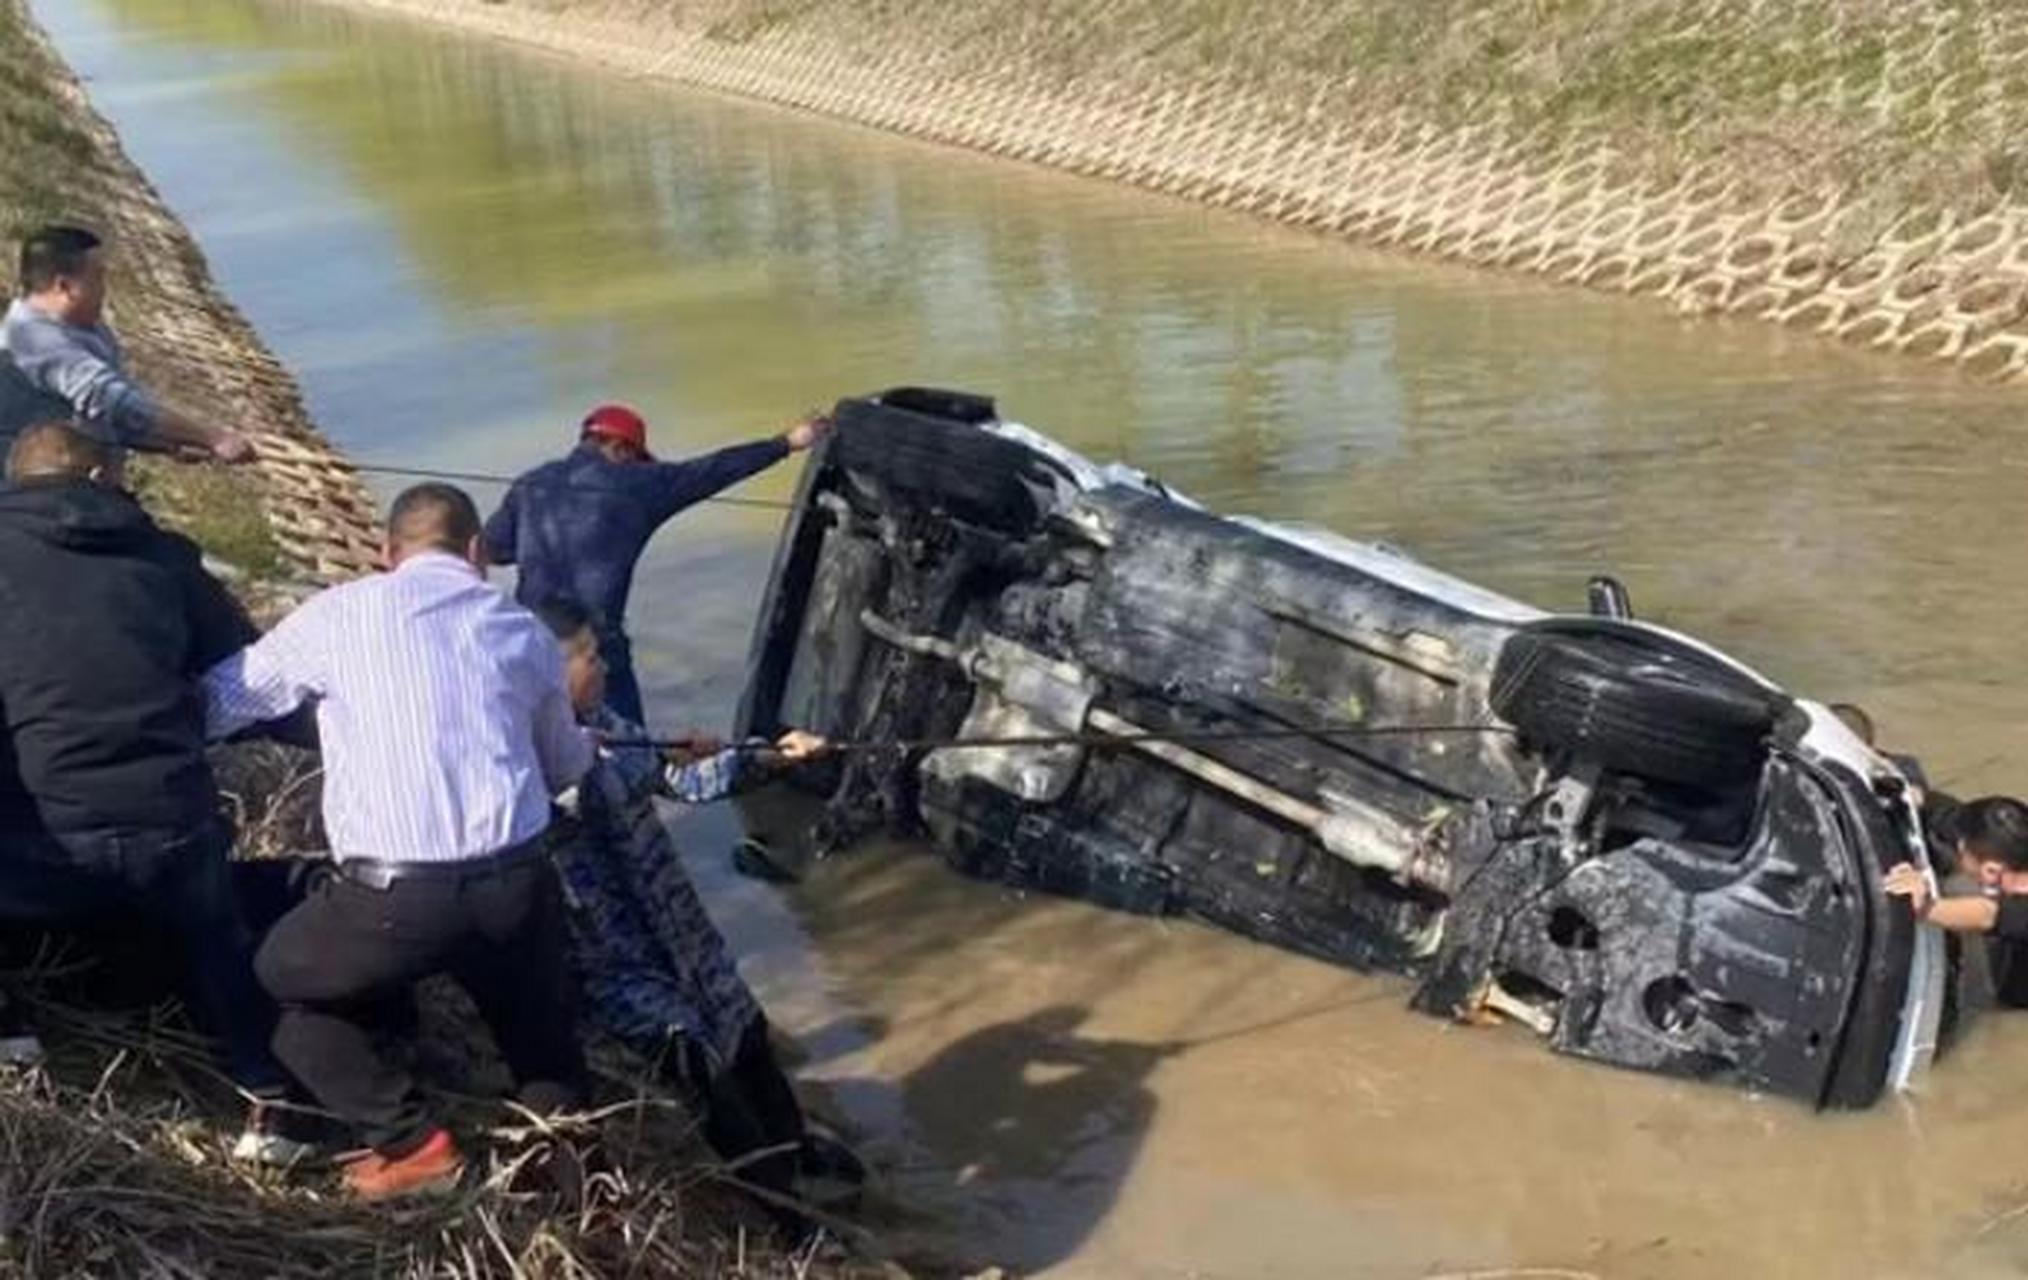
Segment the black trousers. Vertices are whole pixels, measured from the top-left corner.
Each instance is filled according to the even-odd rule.
[[[223,1041],[228,1073],[243,1089],[268,1095],[286,1088],[286,1078],[268,1050],[276,1009],[254,980],[252,939],[236,903],[229,853],[232,837],[219,822],[188,833],[110,832],[8,843],[0,852],[0,919],[43,924],[73,923],[126,911],[171,925],[186,951],[194,1008],[203,1024]]]
[[[259,979],[282,1008],[273,1046],[278,1057],[332,1112],[358,1127],[364,1140],[383,1155],[400,1156],[421,1143],[435,1126],[408,1075],[377,1050],[391,1012],[404,1006],[400,996],[424,977],[447,972],[470,994],[514,1075],[520,1100],[535,1111],[577,1106],[584,1097],[585,1064],[573,1023],[572,987],[564,959],[564,920],[554,871],[546,858],[535,857],[503,867],[489,858],[455,874],[397,880],[383,890],[333,875],[276,924],[255,959]]]

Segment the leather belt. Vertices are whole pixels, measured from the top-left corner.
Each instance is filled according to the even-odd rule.
[[[391,861],[368,858],[347,857],[336,863],[336,874],[360,886],[385,891],[397,882],[416,881],[452,882],[504,873],[539,859],[547,854],[544,837],[540,835],[492,854],[454,860],[434,861]]]

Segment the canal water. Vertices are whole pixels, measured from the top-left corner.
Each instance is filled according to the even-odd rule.
[[[1619,573],[1643,613],[1697,632],[1816,696],[1864,701],[1894,747],[1922,752],[1943,784],[1966,793],[2028,786],[2021,556],[2028,545],[2026,394],[1760,327],[1680,320],[1638,303],[1387,258],[1182,204],[379,19],[283,0],[37,0],[36,10],[339,444],[361,460],[504,472],[559,453],[588,405],[616,397],[642,406],[667,457],[768,433],[802,410],[887,384],[936,382],[997,394],[1006,412],[1097,456],[1124,458],[1214,506],[1385,539],[1455,572],[1546,606],[1577,607],[1588,574]],[[1520,1032],[1458,1029],[1406,1012],[1400,982],[1347,974],[1190,925],[1133,919],[959,881],[916,849],[873,848],[829,861],[789,892],[738,880],[725,864],[741,816],[729,808],[686,821],[692,866],[828,1110],[859,1136],[884,1173],[894,1231],[930,1251],[1064,1277],[1204,1277],[2012,1275],[2028,1267],[2027,1020],[1991,1017],[1916,1097],[1850,1117],[1551,1058]],[[669,527],[645,563],[632,620],[654,715],[662,726],[725,724],[776,527],[770,512],[702,507]],[[747,484],[749,496],[786,497],[793,464]]]

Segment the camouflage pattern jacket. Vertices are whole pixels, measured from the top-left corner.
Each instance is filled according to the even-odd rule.
[[[689,764],[665,766],[651,751],[608,748],[579,783],[575,802],[553,824],[549,838],[569,909],[571,952],[591,1016],[605,1031],[645,1055],[656,1058],[674,1049],[670,1037],[679,1035],[697,1048],[713,1073],[727,1065],[761,1010],[683,868],[673,841],[653,801],[658,794],[689,805],[728,797],[742,780],[748,754],[731,749]],[[613,739],[641,738],[643,732],[609,711],[589,721]]]

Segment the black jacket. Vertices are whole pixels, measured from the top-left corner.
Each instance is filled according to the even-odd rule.
[[[195,543],[158,527],[129,495],[86,482],[57,481],[0,489],[0,710],[7,731],[0,749],[0,857],[12,837],[45,832],[61,840],[107,833],[188,833],[215,813],[217,796],[205,753],[205,704],[198,678],[213,664],[251,642],[257,631],[225,589],[204,570]]]

